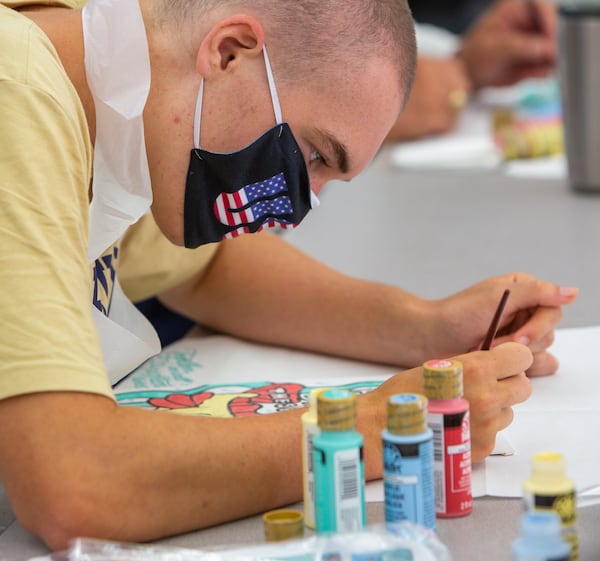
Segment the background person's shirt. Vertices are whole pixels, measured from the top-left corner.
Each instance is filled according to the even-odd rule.
[[[443,28],[456,34],[463,34],[474,21],[492,4],[492,0],[409,0],[409,4],[415,21],[419,23],[428,24]]]

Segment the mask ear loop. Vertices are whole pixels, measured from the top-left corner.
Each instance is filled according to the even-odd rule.
[[[267,53],[266,46],[263,46],[263,53],[267,75],[268,82],[276,124],[280,124],[283,122],[280,104],[273,76],[269,58]],[[194,122],[194,145],[196,149],[200,149],[200,134],[201,116],[203,97],[204,79],[201,78],[196,104]]]
[[[201,116],[203,95],[204,80],[202,76],[197,97],[196,104],[194,122],[194,145],[196,149],[200,149],[200,132]]]
[[[274,81],[269,58],[267,52],[266,45],[264,45],[263,50],[268,82],[277,126],[278,125],[282,124],[283,120],[278,96]],[[320,202],[316,194],[310,189],[310,204],[311,208],[315,208],[319,206]]]
[[[278,125],[283,123],[279,99],[273,76],[269,58],[267,52],[266,45],[263,45],[263,52],[265,63],[267,75],[268,82],[275,118]]]

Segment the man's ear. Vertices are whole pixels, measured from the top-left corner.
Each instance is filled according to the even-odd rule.
[[[215,73],[232,71],[244,58],[253,58],[261,54],[264,44],[264,30],[262,24],[252,16],[241,14],[228,17],[214,25],[203,39],[199,47],[196,64],[199,73],[206,78]]]

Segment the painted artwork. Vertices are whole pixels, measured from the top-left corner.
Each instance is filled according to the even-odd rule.
[[[379,366],[363,365],[330,357],[322,357],[285,349],[275,349],[220,336],[194,340],[183,340],[170,346],[138,368],[115,387],[116,400],[121,405],[172,411],[182,414],[215,417],[239,417],[268,414],[307,406],[309,393],[314,387],[344,387],[358,394],[370,391],[379,385],[383,379],[380,372],[390,370]],[[369,372],[357,377],[357,369]]]

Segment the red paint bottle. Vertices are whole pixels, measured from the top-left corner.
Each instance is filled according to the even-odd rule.
[[[429,401],[428,407],[427,424],[433,432],[434,452],[434,479],[436,516],[441,518],[463,516],[472,512],[471,458],[469,411],[469,403],[463,397],[463,364],[455,360],[430,360],[423,364],[424,392]]]

